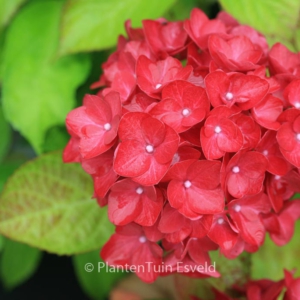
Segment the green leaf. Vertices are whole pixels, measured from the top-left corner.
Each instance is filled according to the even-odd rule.
[[[4,237],[0,235],[0,253],[1,253],[4,247]]]
[[[119,280],[127,274],[127,273],[108,271],[116,269],[106,269],[104,262],[100,259],[99,250],[91,252],[74,256],[73,257],[73,262],[76,274],[79,282],[83,290],[93,299],[98,299],[100,300],[109,298],[107,297],[112,288],[116,283]],[[93,270],[91,271],[86,271],[86,266],[88,266],[88,270]]]
[[[23,162],[24,161],[20,161],[16,160],[17,161],[14,161],[2,163],[0,165],[1,172],[0,173],[0,194],[1,192],[3,187],[5,183],[9,177],[9,176],[13,174],[13,173]]]
[[[169,20],[173,20],[175,21],[182,20],[186,19],[190,17],[191,10],[196,7],[200,8],[202,10],[208,15],[210,14],[211,9],[212,5],[218,0],[177,0],[176,2],[168,12],[167,11],[166,18]]]
[[[278,280],[283,278],[284,276],[283,270],[286,269],[291,270],[297,268],[297,272],[295,274],[296,277],[300,275],[299,261],[300,253],[300,220],[296,224],[294,235],[291,241],[287,245],[280,247],[274,244],[268,235],[263,245],[258,252],[251,254],[252,265],[251,270],[251,275],[253,279],[257,279],[268,278],[274,280]]]
[[[243,24],[248,24],[267,36],[270,46],[276,42],[280,42],[285,44],[290,48],[295,50],[295,39],[296,29],[300,27],[300,0],[266,0],[262,1],[248,0],[220,0],[220,2],[226,11]]]
[[[8,28],[3,53],[3,109],[8,120],[27,138],[38,153],[42,152],[45,132],[54,125],[63,125],[67,114],[75,106],[75,92],[78,85],[84,81],[90,69],[90,57],[85,55],[69,56],[56,60],[55,55],[59,37],[59,23],[63,2],[57,1],[44,1],[40,2],[31,2],[21,10]]]
[[[118,35],[125,33],[124,27],[124,23],[127,19],[131,19],[133,26],[140,26],[143,19],[153,19],[161,17],[175,2],[175,0],[154,0],[150,1],[140,0],[113,0],[109,1],[105,0],[68,0],[65,5],[63,15],[61,33],[60,54],[71,53],[104,49],[114,46],[117,42]]]
[[[36,270],[39,264],[40,260],[42,256],[42,252],[35,248],[30,247],[24,244],[18,243],[9,239],[5,239],[4,249],[1,256],[0,261],[0,272],[1,278],[6,288],[11,289],[22,283],[31,277]]]
[[[45,142],[43,146],[43,152],[48,152],[63,149],[66,145],[70,137],[66,130],[66,128],[64,127],[55,126],[48,130],[45,138]]]
[[[1,0],[0,3],[0,31],[2,27],[6,26],[11,18],[15,13],[18,9],[26,0]]]
[[[8,150],[11,142],[11,129],[9,125],[5,119],[4,118],[3,110],[2,109],[0,105],[0,131],[1,135],[0,150],[0,162],[1,162],[7,153]]]
[[[76,164],[62,164],[61,152],[43,155],[19,168],[9,179],[0,198],[0,233],[13,239],[58,254],[76,254],[99,249],[114,231],[113,225],[108,221],[106,209],[98,206],[95,200],[91,199],[93,192],[92,179]]]

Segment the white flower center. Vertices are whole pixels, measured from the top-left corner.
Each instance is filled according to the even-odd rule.
[[[294,108],[300,109],[300,102],[296,102],[294,106],[296,107]]]
[[[300,133],[297,133],[296,136],[297,141],[300,141]]]
[[[222,130],[220,126],[216,126],[214,130],[215,132],[215,133],[219,134]]]
[[[184,183],[185,188],[190,188],[192,184],[189,180],[186,180]]]
[[[227,92],[225,96],[225,98],[227,101],[231,101],[233,98],[233,94],[231,92]]]
[[[268,155],[268,150],[265,150],[261,153],[266,156]]]
[[[136,190],[137,195],[138,194],[142,194],[143,192],[143,188],[142,187],[138,187]]]
[[[275,180],[277,180],[281,179],[281,176],[277,175],[275,175]]]
[[[187,116],[190,114],[190,110],[188,108],[184,108],[182,111],[182,115],[186,117]]]
[[[105,125],[104,123],[104,128],[107,132],[108,131],[111,129],[111,124],[110,123],[106,123]]]
[[[155,89],[159,89],[162,85],[163,84],[156,84]]]
[[[148,153],[152,153],[154,151],[154,147],[152,145],[148,145],[146,146],[146,150]]]
[[[237,212],[239,212],[241,210],[241,206],[237,204],[234,206],[234,210]]]
[[[180,161],[180,157],[178,153],[175,153],[173,157],[172,164],[174,164]]]
[[[145,243],[147,240],[145,236],[141,236],[139,239],[140,244],[141,243]]]
[[[235,173],[239,173],[240,172],[240,168],[237,166],[236,166],[232,168],[232,172]]]
[[[219,218],[217,221],[218,224],[223,224],[224,223],[224,219],[223,218]]]

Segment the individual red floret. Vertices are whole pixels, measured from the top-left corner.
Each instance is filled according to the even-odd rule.
[[[172,163],[173,164],[177,163],[180,161],[182,161],[190,159],[199,159],[201,155],[201,152],[194,148],[190,146],[190,144],[183,142],[179,147],[173,158]]]
[[[243,136],[243,145],[241,149],[245,149],[250,150],[256,147],[259,142],[261,138],[261,129],[259,125],[255,122],[251,116],[245,115],[244,113],[240,113],[232,116],[230,118],[238,127],[241,131]]]
[[[231,110],[226,107],[220,107],[217,109],[218,113],[214,113],[214,109],[210,114],[210,115],[206,120],[204,125],[201,129],[200,137],[202,149],[205,156],[208,160],[216,159],[220,158],[225,155],[226,152],[235,152],[239,151],[242,147],[244,142],[242,133],[238,126],[232,121],[228,118],[231,116]]]
[[[293,272],[290,272],[286,270],[284,270],[285,278],[285,284],[287,288],[284,298],[284,300],[295,300],[300,299],[300,277],[296,278],[293,278]]]
[[[228,31],[229,31],[233,28],[240,25],[238,21],[229,14],[228,13],[224,11],[220,11],[217,15],[216,19],[219,20],[220,20],[225,24]]]
[[[163,245],[166,250],[170,251],[166,257],[164,257],[164,265],[169,267],[164,270],[165,272],[161,275],[168,275],[174,273],[181,273],[188,276],[193,277],[199,278],[214,277],[218,277],[221,275],[215,270],[215,265],[211,264],[211,261],[209,256],[208,251],[218,249],[217,245],[210,240],[206,237],[201,239],[193,238],[188,239],[185,243],[171,244],[164,240],[163,241]]]
[[[270,234],[271,239],[276,245],[281,246],[285,245],[290,241],[293,236],[294,232],[295,223],[300,217],[300,203],[299,198],[295,200],[285,202],[282,209],[279,214],[269,214],[263,217],[263,222],[266,229]]]
[[[215,214],[214,217],[212,225],[209,232],[208,233],[208,237],[214,242],[219,245],[221,253],[225,254],[226,258],[227,257],[226,253],[229,253],[234,249],[238,242],[239,235],[237,230],[234,225],[230,222],[226,213],[221,213],[223,214]],[[244,249],[244,247],[243,247],[233,256],[235,257],[241,253]]]
[[[222,190],[220,187],[220,173],[221,163],[217,161],[205,161],[187,160],[178,163],[171,167],[167,175],[171,180],[168,186],[167,193],[170,204],[173,207],[188,218],[197,218],[202,214],[210,214],[222,212],[224,208],[224,195]]]
[[[300,109],[300,96],[299,98],[300,92],[300,79],[292,81],[285,89],[284,92],[284,97],[288,102],[289,104],[293,106],[297,109]]]
[[[192,66],[183,67],[180,61],[170,56],[169,56],[164,60],[154,62],[142,55],[138,58],[136,69],[137,83],[141,90],[151,97],[159,99],[160,97],[159,95],[162,89],[166,84],[175,80],[186,80],[192,72]]]
[[[258,63],[261,58],[263,54],[262,49],[254,45],[250,39],[242,35],[236,36],[226,40],[221,37],[217,35],[210,35],[208,42],[208,48],[213,59],[217,65],[226,71],[235,71],[246,72],[252,70],[254,70],[259,67]]]
[[[274,130],[278,130],[281,124],[277,121],[278,117],[282,113],[283,109],[283,105],[282,100],[269,94],[261,101],[252,108],[251,112],[253,117],[259,125],[268,129]]]
[[[135,63],[137,61],[139,57],[143,55],[147,57],[147,58],[151,60],[156,60],[155,55],[154,55],[146,41],[129,41],[124,48],[124,52],[130,53],[134,59]],[[135,73],[135,68],[134,71]]]
[[[182,51],[185,47],[188,36],[186,32],[183,27],[183,21],[175,22],[160,21],[148,20],[143,20],[143,27],[145,38],[153,53],[159,58],[165,58],[169,55],[174,55]]]
[[[147,112],[151,109],[153,105],[157,103],[157,99],[152,98],[142,92],[139,92],[135,93],[129,102],[123,104],[123,114],[125,114],[127,112]]]
[[[298,111],[298,115],[296,118],[290,119],[290,121],[282,124],[277,133],[277,139],[280,149],[280,150],[283,155],[290,163],[299,168],[300,168],[300,111]]]
[[[111,187],[117,180],[119,177],[113,169],[113,162],[114,152],[115,148],[112,148],[104,153],[96,157],[82,161],[82,167],[86,172],[92,176],[94,183],[94,197],[96,197],[100,203],[107,205],[106,199],[101,199],[104,198]]]
[[[277,44],[274,44],[269,53],[269,67],[271,74],[271,75],[280,74],[288,74],[294,77],[295,78],[299,78],[300,76],[300,53],[294,53],[290,51],[287,47],[280,43],[275,43]]]
[[[119,52],[117,60],[110,63],[108,62],[103,64],[103,66],[104,74],[107,80],[111,83],[115,80],[115,77],[118,73],[123,72],[130,73],[128,74],[134,75],[135,73],[135,65],[136,61],[132,54],[123,50]],[[136,46],[137,42],[132,42],[130,43],[135,43]],[[125,47],[129,44],[127,43]]]
[[[83,106],[76,108],[69,113],[66,119],[67,128],[71,133],[79,138],[79,150],[82,158],[87,159],[98,156],[111,148],[114,144],[117,133],[119,122],[121,115],[121,104],[119,94],[115,92],[111,92],[103,98],[93,95],[85,95]]]
[[[100,254],[103,260],[109,265],[117,267],[118,266],[130,268],[135,268],[136,275],[144,281],[149,283],[155,281],[159,273],[154,270],[158,270],[162,263],[162,257],[163,251],[161,247],[154,242],[149,240],[145,234],[142,227],[136,224],[129,224],[125,226],[119,226],[116,228],[116,232],[103,247]]]
[[[119,181],[112,186],[108,198],[108,215],[111,222],[117,225],[124,225],[134,221],[140,225],[145,226],[152,226],[156,221],[162,209],[163,203],[163,196],[159,189],[157,189],[153,186],[142,186],[130,179],[125,179],[120,181]]]
[[[189,78],[188,77],[188,81],[198,86],[205,87],[204,83],[204,79],[206,75],[208,75],[209,71],[209,67],[212,60],[210,54],[208,50],[204,50],[199,52],[199,48],[194,44],[190,43],[187,48],[187,65],[191,65],[193,67],[193,71]]]
[[[240,26],[236,26],[230,30],[230,34],[236,36],[246,36],[252,43],[263,51],[263,54],[262,61],[260,61],[260,64],[264,63],[266,59],[267,54],[269,50],[269,48],[265,36],[261,34],[253,28],[249,26],[245,25],[238,25]]]
[[[79,147],[80,138],[76,137],[78,136],[72,136],[71,134],[71,137],[63,151],[63,162],[65,163],[80,162],[81,158]]]
[[[194,8],[191,12],[190,20],[186,20],[184,23],[184,27],[187,32],[194,42],[202,49],[207,48],[207,42],[210,35],[214,33],[226,34],[226,30],[225,26],[222,21],[218,20],[209,20],[205,13],[199,9]]]
[[[165,234],[165,238],[168,242],[173,243],[178,243],[182,241],[187,237],[197,238],[201,238],[206,236],[211,226],[213,218],[213,215],[207,215],[199,216],[199,218],[194,220],[189,219],[180,214],[177,210],[173,208],[167,203],[162,212],[161,218],[158,227],[161,232]]]
[[[266,186],[266,190],[273,208],[276,213],[279,213],[283,206],[285,200],[289,200],[296,192],[300,192],[300,174],[295,170],[291,170],[283,176],[275,175],[276,176],[269,175],[266,180],[265,184]]]
[[[267,92],[272,93],[277,92],[281,88],[280,84],[276,78],[274,77],[268,77],[267,74],[267,70],[266,66],[261,66],[259,67],[253,71],[250,71],[246,73],[249,75],[254,75],[259,77],[267,81],[269,85],[269,91]]]
[[[167,85],[162,91],[162,101],[157,104],[148,112],[159,119],[179,133],[187,130],[204,119],[209,111],[210,105],[205,90],[188,82],[177,80],[179,81],[174,81]]]
[[[221,71],[216,71],[209,74],[205,79],[206,89],[207,93],[212,105],[215,107],[222,105],[226,105],[228,107],[232,107],[235,103],[240,109],[247,110],[252,108],[260,102],[266,95],[269,89],[269,85],[267,81],[256,76],[252,75],[247,75],[239,73],[227,74]]]
[[[130,40],[135,41],[140,41],[144,40],[144,32],[142,28],[132,28],[131,25],[131,20],[126,20],[125,23],[125,29],[128,36]]]
[[[255,151],[251,151],[247,152],[240,151],[231,158],[226,168],[226,182],[228,191],[233,197],[237,198],[241,198],[247,195],[254,195],[258,193],[262,190],[267,166],[267,161],[265,157],[260,153]]]
[[[261,246],[264,240],[265,234],[265,228],[262,222],[259,213],[268,213],[271,208],[269,200],[266,194],[261,193],[253,196],[246,196],[236,200],[232,200],[228,205],[228,211],[238,230],[240,235],[244,240],[247,243],[252,245]]]
[[[199,135],[202,125],[203,127],[203,122],[200,123],[193,126],[188,130],[184,132],[180,133],[180,137],[181,141],[184,141],[191,144],[192,145],[197,147],[201,147],[200,137],[200,133]]]
[[[132,177],[134,181],[135,181],[142,185],[153,185],[158,183],[163,177],[167,171],[178,148],[179,138],[176,132],[171,128],[160,121],[150,116],[149,114],[137,112],[131,112],[124,115],[121,120],[119,128],[119,137],[122,141],[117,148],[115,153],[114,168],[117,174],[128,177]]]
[[[118,72],[115,76],[110,88],[106,88],[101,91],[101,94],[105,96],[106,95],[111,92],[117,91],[120,95],[121,101],[123,103],[127,101],[133,93],[135,91],[136,85],[136,79],[134,75],[128,72],[124,71],[122,72]]]
[[[277,300],[279,295],[284,287],[284,280],[281,280],[277,282],[275,282],[271,280],[266,279],[263,279],[255,281],[250,281],[245,285],[247,298],[249,300]]]
[[[275,175],[279,175],[282,176],[286,174],[290,169],[291,167],[289,163],[288,163],[281,153],[279,149],[279,146],[276,139],[276,131],[268,130],[264,135],[260,141],[255,150],[263,154],[267,160],[268,164],[267,165],[267,171]]]

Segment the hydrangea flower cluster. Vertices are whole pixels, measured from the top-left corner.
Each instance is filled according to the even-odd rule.
[[[64,162],[80,162],[84,170],[93,177],[94,185],[94,195],[101,207],[107,205],[109,220],[116,225],[116,232],[102,249],[101,256],[109,265],[144,265],[147,271],[136,271],[137,275],[146,282],[153,282],[157,276],[179,272],[179,264],[187,270],[186,275],[197,277],[216,277],[220,275],[216,270],[194,271],[193,266],[211,264],[209,252],[217,249],[230,260],[245,251],[255,253],[263,243],[267,231],[276,245],[285,245],[292,238],[295,222],[300,216],[300,201],[290,199],[300,188],[300,53],[295,54],[278,42],[269,50],[265,37],[250,27],[242,25],[223,11],[212,21],[199,9],[193,9],[189,20],[169,23],[166,19],[144,20],[142,28],[133,29],[129,20],[125,25],[128,37],[119,37],[117,49],[102,66],[103,74],[92,88],[103,88],[95,95],[85,95],[82,106],[68,113],[66,124],[71,138],[64,152]],[[172,266],[167,271],[162,265]]]

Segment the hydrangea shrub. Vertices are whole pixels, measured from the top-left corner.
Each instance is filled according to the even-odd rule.
[[[66,120],[66,126],[71,137],[62,157],[65,162],[78,162],[86,172],[92,176],[94,184],[94,197],[101,207],[108,205],[108,219],[116,226],[116,230],[101,251],[101,257],[111,266],[145,266],[147,272],[135,272],[144,282],[153,282],[157,277],[179,272],[178,265],[188,269],[184,275],[201,278],[221,276],[217,270],[194,271],[193,266],[211,264],[210,252],[218,249],[222,255],[229,259],[235,258],[244,252],[255,253],[263,244],[267,232],[276,245],[281,246],[289,242],[293,235],[295,221],[300,218],[300,200],[292,198],[300,189],[300,53],[294,53],[278,42],[270,48],[264,36],[249,26],[241,25],[224,11],[211,21],[200,9],[193,9],[189,20],[170,22],[164,19],[144,20],[142,28],[132,28],[129,20],[125,25],[127,37],[119,36],[117,49],[102,66],[103,74],[92,86],[96,93],[85,95],[82,105],[69,113]],[[285,271],[285,279],[275,282],[269,280],[251,281],[241,291],[250,299],[276,299],[284,287],[288,289],[284,299],[297,299],[300,295],[300,279],[293,279],[293,272]],[[216,290],[217,299],[231,299]],[[173,266],[167,270],[162,269],[162,265]]]

